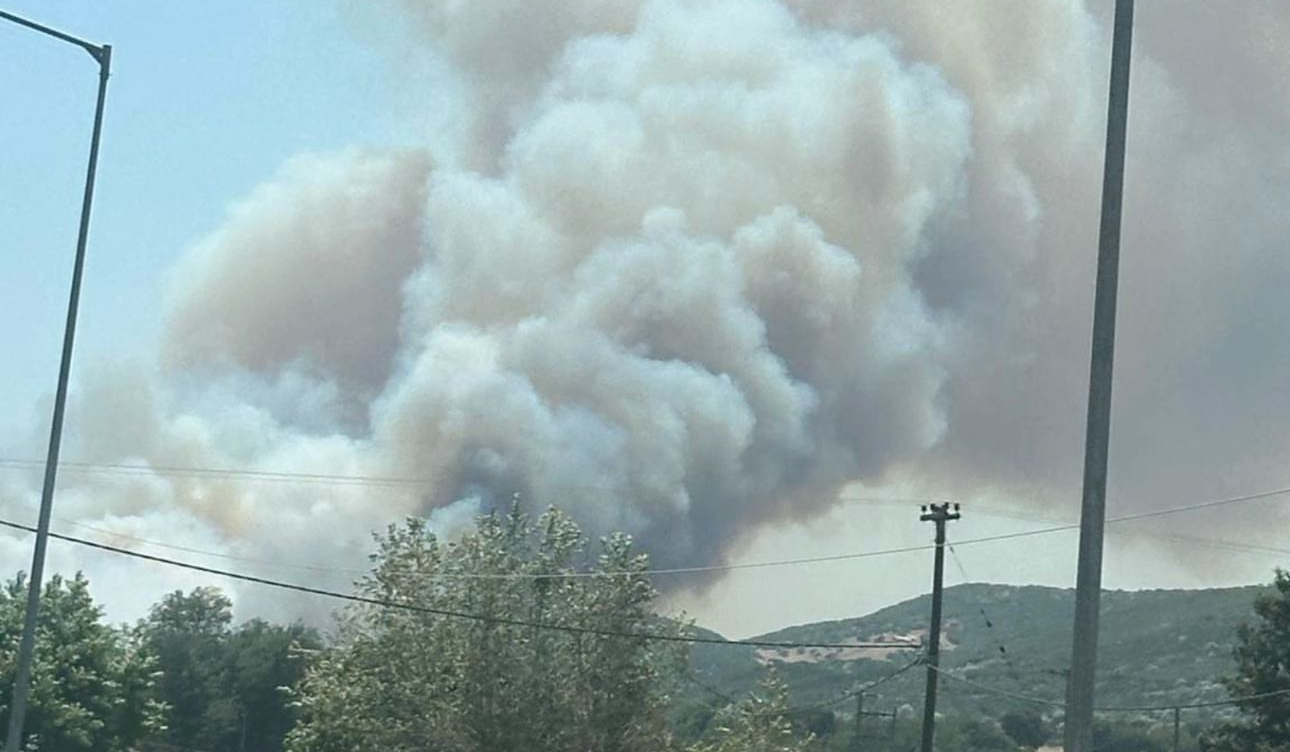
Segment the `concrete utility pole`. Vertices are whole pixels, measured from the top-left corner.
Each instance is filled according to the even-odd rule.
[[[1070,684],[1066,702],[1065,752],[1092,752],[1092,731],[1099,617],[1112,383],[1121,222],[1134,0],[1115,0],[1107,127],[1096,282],[1084,468],[1080,536]]]
[[[31,679],[34,646],[59,454],[87,241],[112,48],[108,45],[97,45],[0,10],[0,18],[48,36],[81,47],[99,63],[99,83],[79,228],[52,421],[33,558],[29,579],[24,625],[18,652],[10,716],[5,748],[9,752],[20,752]]]
[[[940,635],[941,630],[944,557],[947,522],[960,519],[959,504],[947,503],[923,506],[920,521],[932,521],[936,529],[931,621],[929,631],[929,640],[926,657],[927,669],[924,716],[922,729],[921,752],[932,752],[933,745],[938,679]]]

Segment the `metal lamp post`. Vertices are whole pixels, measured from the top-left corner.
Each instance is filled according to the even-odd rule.
[[[43,574],[57,471],[78,308],[90,218],[112,46],[97,45],[1,10],[0,20],[5,20],[84,49],[99,63],[100,75],[95,113],[60,365],[30,578],[24,625],[17,659],[8,730],[4,749],[8,752],[20,752],[31,679],[36,627],[38,620]]]

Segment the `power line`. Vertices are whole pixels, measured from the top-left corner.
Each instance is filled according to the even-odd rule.
[[[1218,507],[1290,494],[1290,487],[1282,488],[1200,502],[1172,508],[1124,515],[1108,518],[1107,522],[1120,523]]]
[[[1092,709],[1097,712],[1160,712],[1178,709],[1193,709],[1233,705],[1265,698],[1290,694],[1290,688],[1216,701],[1133,706],[1096,706]],[[937,672],[949,679],[987,693],[1031,703],[1055,707],[1064,707],[1066,703],[1000,689],[976,682],[941,668],[935,668]]]
[[[781,567],[844,561],[926,551],[935,548],[930,543],[841,554],[753,562],[650,569],[643,573],[651,576],[705,573]],[[611,578],[635,576],[634,572],[571,571],[547,573],[423,573],[427,579],[482,579],[487,580]],[[337,572],[364,573],[369,570],[322,567],[286,562],[278,562],[188,548],[115,533],[111,531],[83,526],[102,534],[197,554],[253,563]],[[959,544],[980,543],[1049,533],[1076,527],[1069,526],[963,540]]]
[[[925,655],[921,653],[911,661],[856,689],[838,696],[830,700],[791,707],[786,710],[786,714],[800,713],[815,710],[826,709],[845,701],[866,693],[879,686],[894,679],[919,665],[924,661]],[[730,695],[700,680],[690,672],[685,672],[684,677],[693,684],[701,689],[731,705],[735,705],[738,701]]]
[[[1106,524],[1129,522],[1207,509],[1290,494],[1290,487],[1289,487],[1200,502],[1179,506],[1107,518]],[[955,543],[960,546],[1007,540],[1074,530],[1080,529],[1079,523],[1071,523],[1033,530],[961,540]]]
[[[259,481],[332,485],[346,485],[389,487],[413,487],[433,485],[442,480],[430,477],[415,477],[313,473],[293,471],[270,471],[239,468],[217,468],[197,466],[115,462],[61,461],[57,464],[60,470],[93,475],[114,475],[132,477],[152,475],[206,479],[232,478]],[[937,500],[906,498],[846,496],[837,499],[882,504],[926,504]],[[39,470],[45,466],[44,460],[0,457],[0,469],[23,470]],[[589,484],[542,484],[547,488],[570,490],[587,490],[611,493],[622,493],[631,490],[620,486],[604,486]]]
[[[110,537],[162,548],[227,560],[273,567],[297,569],[325,573],[356,575],[365,574],[370,570],[359,568],[335,567],[250,557],[162,542],[56,517],[59,522]],[[1149,533],[1153,537],[1211,546],[1238,552],[1290,556],[1290,549],[1178,534]],[[479,574],[465,573],[424,573],[427,579],[568,578],[577,576],[596,577],[617,577],[617,573],[592,572],[572,573],[538,574],[512,573]],[[720,571],[740,567],[773,567],[835,560],[831,557],[809,559],[781,560],[758,563],[650,570],[651,575],[714,571]],[[839,555],[845,557],[861,558],[926,550],[928,546],[918,546]],[[950,550],[965,582],[969,579],[956,551],[950,545]],[[1027,521],[1050,521],[1016,515],[1012,518]],[[974,511],[982,511],[982,507],[973,506]],[[974,539],[974,542],[985,542],[986,539]],[[1044,533],[1050,530],[1041,530],[1034,533]]]
[[[873,689],[896,678],[917,666],[924,664],[926,657],[925,653],[920,653],[915,659],[894,670],[856,689],[840,695],[829,701],[818,704],[814,707],[826,708],[854,698],[862,694],[867,694]]]
[[[925,551],[934,548],[931,543],[908,546],[832,555],[742,563],[652,569],[647,572],[652,576],[702,573],[791,566],[852,560]],[[115,537],[164,548],[248,563],[325,572],[361,574],[368,570],[323,566],[253,558],[175,545],[132,536],[64,520],[68,524]],[[425,577],[432,579],[545,579],[608,578],[628,576],[632,573],[599,572],[585,571],[554,573],[426,573]],[[1290,493],[1290,488],[1286,488],[1108,519],[1107,524],[1132,521],[1282,495]],[[1070,531],[1078,528],[1078,524],[1064,524],[1045,528],[959,540],[956,545],[972,545]],[[1189,536],[1170,536],[1181,541],[1199,543],[1245,551],[1290,555],[1290,550]]]
[[[1264,545],[1238,542],[1229,540],[1181,534],[1158,532],[1154,530],[1113,530],[1107,532],[1129,536],[1138,536],[1194,544],[1204,545],[1239,552],[1258,554],[1272,554],[1280,556],[1290,556],[1290,549]],[[1013,510],[983,505],[971,504],[970,508],[974,513],[1040,524],[1063,523],[1060,519],[1031,515],[1019,514]],[[1107,520],[1112,523],[1118,520]]]
[[[83,462],[59,462],[60,469],[91,473],[145,475],[150,474],[207,477],[234,477],[256,480],[301,482],[346,485],[401,485],[412,486],[431,485],[440,481],[436,478],[352,475],[203,467],[155,465],[135,463]],[[1106,523],[1126,522],[1290,494],[1290,487],[1203,502],[1189,505],[1107,518]],[[838,496],[836,500],[885,504],[929,504],[938,500],[923,498],[893,498],[850,496]],[[1077,529],[1079,523],[1070,523],[1039,530],[960,541],[959,545]],[[21,469],[38,469],[44,467],[44,461],[18,458],[0,458],[0,468]],[[620,492],[626,489],[605,486],[562,484],[552,488],[581,489]],[[970,505],[974,509],[989,511],[989,507]],[[1279,554],[1286,551],[1272,549]]]
[[[1206,545],[1238,552],[1261,554],[1273,554],[1281,556],[1290,556],[1290,549],[1281,548],[1257,544],[1253,544],[1181,534],[1152,534],[1152,537],[1164,538],[1179,542]]]
[[[728,705],[734,705],[737,701],[731,696],[700,680],[691,671],[687,671],[682,674],[684,678],[695,686],[701,689],[724,702]]]
[[[651,576],[684,574],[780,567],[867,558],[928,550],[932,546],[920,545],[853,553],[758,562],[651,569],[643,573]],[[230,560],[271,566],[302,569],[328,573],[365,574],[369,569],[331,567],[249,557],[210,551],[151,540],[66,520],[61,522],[108,536],[169,549]],[[472,573],[468,572],[420,573],[425,579],[464,580],[485,580],[611,578],[635,576],[634,572],[573,571],[545,573]]]
[[[1012,678],[1020,683],[1020,677],[1004,644],[1001,640],[996,643],[1000,654]],[[951,556],[959,571],[965,584],[969,584],[971,580],[966,569],[953,545],[948,545]],[[979,612],[987,629],[991,631],[993,637],[994,621],[991,619],[984,606],[979,606]]]
[[[1277,696],[1290,694],[1290,689],[1284,689],[1216,701],[1185,703],[1161,706],[1124,706],[1094,707],[1097,712],[1153,712],[1177,709],[1182,710],[1226,706]]]
[[[359,575],[369,573],[369,569],[321,566],[289,561],[265,559],[207,550],[143,538],[70,520],[54,518],[61,523],[114,538],[166,549],[227,560],[273,567],[305,570],[322,573]]]
[[[829,555],[752,562],[650,569],[648,575],[661,576],[723,572],[828,563],[927,551],[935,548],[934,543]],[[123,539],[189,553],[248,563],[321,572],[363,574],[365,570],[260,559],[181,546],[127,535],[64,520],[68,524]],[[1290,487],[1109,518],[1107,524],[1129,522],[1275,497],[1290,494]],[[556,573],[428,573],[424,577],[435,579],[544,579],[611,578],[631,576],[631,573],[576,571]],[[1078,523],[1067,523],[1031,530],[977,537],[957,541],[956,545],[975,545],[1078,530]],[[1188,542],[1201,543],[1234,550],[1290,555],[1290,550],[1187,536],[1167,536]],[[903,503],[898,500],[868,499],[885,503]],[[358,479],[353,476],[320,476],[327,477]],[[860,497],[839,497],[850,500],[866,500]],[[11,460],[0,459],[0,465]]]
[[[1000,689],[981,684],[953,673],[945,669],[937,668],[935,670],[944,677],[991,694],[1027,702],[1054,707],[1064,707],[1064,703]]]
[[[227,468],[211,468],[195,466],[173,466],[136,463],[88,462],[60,462],[60,468],[82,473],[135,476],[144,475],[207,478],[238,478],[261,481],[311,483],[334,485],[411,486],[433,485],[438,480],[431,478],[352,475],[274,471]],[[12,469],[37,469],[44,466],[42,461],[16,458],[0,458],[0,466]]]
[[[49,537],[78,545],[147,561],[266,586],[362,604],[477,622],[599,636],[638,639],[652,641],[760,648],[788,649],[903,648],[916,648],[918,645],[887,642],[863,643],[817,643],[727,639],[639,632],[628,632],[592,627],[555,624],[503,617],[489,616],[346,593],[219,569],[130,550],[62,534],[51,532]],[[28,532],[36,531],[31,526],[0,518],[0,526]],[[638,576],[647,576],[649,572],[637,572]]]

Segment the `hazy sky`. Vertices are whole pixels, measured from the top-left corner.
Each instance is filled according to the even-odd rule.
[[[156,0],[112,6],[91,2],[15,2],[5,9],[115,48],[77,356],[81,366],[105,354],[147,348],[160,322],[159,291],[166,272],[186,247],[219,224],[229,204],[272,173],[282,161],[299,153],[397,137],[393,99],[378,92],[382,79],[378,58],[339,19],[335,4],[314,2],[181,4]],[[63,315],[77,226],[97,77],[95,61],[78,49],[7,24],[0,31],[0,73],[5,100],[0,107],[0,187],[1,315],[6,336],[6,378],[0,386],[0,426],[25,429],[56,376]]]
[[[959,541],[1076,520],[1104,103],[1107,2],[764,0],[704,4],[672,0],[567,0],[558,10],[531,1],[429,2],[11,3],[5,8],[116,48],[81,317],[66,459],[435,479],[412,490],[67,474],[56,528],[85,533],[76,524],[248,559],[229,567],[343,588],[347,572],[310,573],[291,564],[362,565],[366,531],[412,513],[445,527],[517,490],[536,504],[565,503],[594,530],[629,528],[668,565],[763,561],[920,545],[931,536],[911,498],[960,498],[966,515],[950,529]],[[1222,17],[1201,1],[1141,7],[1131,130],[1111,515],[1290,485],[1283,418],[1290,418],[1287,236],[1290,12],[1274,2],[1233,3]],[[42,458],[96,84],[94,62],[78,50],[5,25],[0,28],[0,301],[5,379],[0,384],[0,459]],[[926,552],[782,569],[752,569],[670,592],[668,603],[731,635],[864,612],[926,590],[931,558]],[[1284,499],[1112,529],[1105,580],[1109,587],[1181,587],[1262,581],[1285,555],[1223,543],[1277,545],[1286,530]],[[1073,583],[1076,536],[1070,532],[960,547],[949,580]],[[165,589],[206,580],[56,545],[55,566],[85,568],[115,617],[131,618]],[[246,587],[235,590],[242,613],[321,616],[332,608]],[[0,467],[0,511],[23,520],[34,516],[35,472]],[[3,568],[26,567],[27,538],[0,539]]]

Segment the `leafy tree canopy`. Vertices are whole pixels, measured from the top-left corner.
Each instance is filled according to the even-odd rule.
[[[475,752],[569,750],[629,752],[657,752],[671,746],[663,716],[666,700],[662,675],[684,657],[678,647],[639,638],[556,631],[500,621],[483,622],[360,604],[344,614],[337,644],[309,670],[298,697],[304,717],[289,737],[292,752],[399,752],[437,748]],[[650,608],[656,593],[647,576],[647,557],[634,552],[629,536],[614,534],[593,547],[571,518],[553,509],[534,521],[517,511],[480,517],[475,530],[450,543],[438,539],[421,520],[411,520],[380,535],[371,573],[357,584],[363,596],[426,608],[484,615],[498,619],[635,634],[680,629],[657,620]],[[560,576],[587,569],[612,576],[600,577]]]
[[[161,725],[163,707],[154,699],[154,668],[148,657],[124,634],[103,622],[103,610],[92,601],[87,580],[79,574],[69,580],[57,575],[50,578],[43,591],[30,696],[25,725],[26,746],[46,752],[124,752]],[[17,653],[26,607],[27,579],[21,574],[0,587],[0,673],[2,677],[0,724],[8,726]]]
[[[803,752],[812,748],[813,736],[802,737],[794,733],[786,686],[773,676],[764,680],[759,690],[746,699],[722,710],[715,721],[714,740],[693,746],[689,752]]]
[[[1040,714],[1033,711],[1011,711],[1003,715],[1000,719],[1000,725],[1004,733],[1019,746],[1030,749],[1034,749],[1043,745],[1049,738],[1049,730]]]
[[[1284,752],[1290,749],[1290,573],[1277,569],[1271,590],[1255,599],[1254,608],[1257,622],[1243,624],[1238,630],[1238,643],[1234,653],[1237,665],[1236,674],[1224,682],[1233,697],[1254,697],[1239,704],[1243,716],[1241,720],[1221,725],[1202,739],[1202,749],[1217,752]]]
[[[159,691],[167,706],[165,730],[151,739],[176,747],[207,750],[211,752],[278,752],[297,715],[285,688],[295,686],[303,677],[306,653],[322,647],[317,632],[298,624],[282,626],[256,619],[234,628],[231,601],[216,588],[197,588],[187,593],[178,590],[165,596],[135,630],[143,647],[153,656],[160,672]]]

